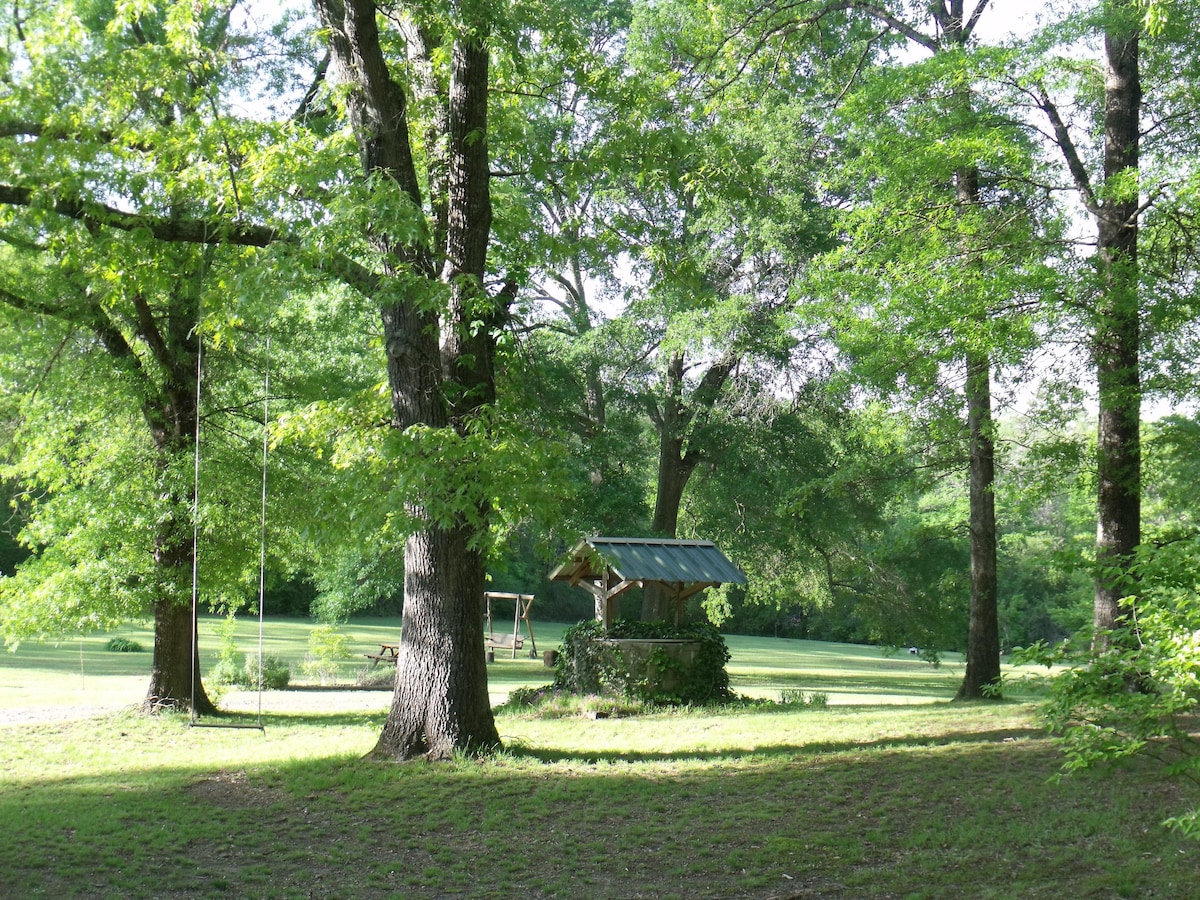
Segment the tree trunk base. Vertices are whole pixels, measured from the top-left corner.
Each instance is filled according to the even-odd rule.
[[[389,714],[371,757],[400,761],[418,759],[445,760],[459,754],[487,754],[502,746],[489,701],[483,634],[485,567],[480,552],[471,547],[469,530],[432,528],[409,537],[405,551],[405,599],[395,687]]]
[[[141,706],[142,711],[149,714],[174,711],[183,712],[191,711],[198,715],[216,715],[219,711],[207,695],[202,682],[198,652],[196,652],[196,632],[191,607],[168,600],[161,600],[155,604],[154,654],[150,685]]]
[[[976,678],[969,663],[967,672],[954,698],[954,702],[977,701],[1002,701],[1002,679],[999,672],[992,673],[980,678]]]

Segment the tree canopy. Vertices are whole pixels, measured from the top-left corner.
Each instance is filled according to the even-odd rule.
[[[273,578],[311,582],[318,614],[333,621],[376,603],[403,601],[400,671],[378,753],[400,758],[496,747],[479,622],[488,578],[513,578],[538,591],[536,570],[588,531],[715,538],[751,578],[748,587],[718,591],[690,611],[734,627],[967,652],[963,697],[996,696],[1002,648],[1075,636],[1102,653],[1147,610],[1159,630],[1190,625],[1164,586],[1190,570],[1171,548],[1192,542],[1190,410],[1195,401],[1196,13],[1179,3],[1077,2],[1060,21],[992,43],[982,39],[989,3],[721,2],[610,0],[414,3],[331,0],[284,4],[49,0],[0,10],[0,385],[0,472],[13,506],[6,533],[25,547],[0,578],[0,629],[9,642],[155,616],[157,654],[146,706],[184,706],[198,667],[189,598],[195,569],[207,608],[231,610],[251,601],[262,401],[274,465],[269,565]],[[648,590],[640,615],[660,619],[669,605]],[[1151,424],[1150,403],[1175,414]]]

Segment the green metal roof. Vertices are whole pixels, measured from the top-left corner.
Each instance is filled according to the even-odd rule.
[[[662,582],[672,584],[719,584],[724,583],[747,584],[746,576],[710,541],[651,538],[595,537],[583,539],[572,551],[569,559],[558,566],[549,575],[550,579],[575,583],[600,579],[607,571],[622,581]]]

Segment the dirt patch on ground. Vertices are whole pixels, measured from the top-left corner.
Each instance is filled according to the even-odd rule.
[[[187,793],[193,798],[218,807],[234,809],[247,808],[263,808],[287,799],[286,792],[254,783],[244,770],[217,772],[204,777],[188,786]]]

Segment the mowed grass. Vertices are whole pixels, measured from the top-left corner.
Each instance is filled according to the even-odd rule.
[[[830,704],[910,704],[951,699],[963,676],[962,658],[950,653],[938,668],[902,652],[894,654],[877,647],[731,635],[726,637],[732,656],[729,669],[734,689],[751,698],[778,699],[783,690],[823,693]],[[148,625],[130,625],[112,633],[81,636],[48,642],[24,642],[15,653],[0,651],[0,711],[20,710],[34,716],[40,710],[70,708],[89,710],[135,705],[143,699],[147,686],[153,637]],[[489,688],[493,704],[502,704],[514,688],[544,685],[554,676],[543,664],[542,653],[558,647],[567,624],[534,622],[534,640],[516,652],[498,649],[489,671]],[[366,655],[379,653],[380,644],[396,644],[401,626],[398,618],[364,618],[352,620],[340,629],[349,639],[349,656],[339,662],[331,682],[353,687],[372,665]],[[306,619],[267,619],[263,632],[263,654],[280,658],[291,664],[293,686],[320,685],[321,679],[303,673],[312,623]],[[386,708],[386,697],[336,697],[326,699],[270,691],[263,696],[263,710],[283,712],[345,710],[347,703],[359,709]],[[208,671],[217,660],[219,618],[201,617],[200,652],[203,670]],[[250,656],[258,653],[258,622],[249,618],[238,620],[237,648]],[[236,711],[257,710],[258,695],[233,689],[219,698],[225,708]],[[114,653],[104,649],[113,636],[138,641],[146,653]],[[1011,670],[1017,692],[1023,679],[1039,677],[1037,672]],[[218,686],[206,681],[209,690],[220,694]]]
[[[570,898],[1185,897],[1195,895],[1196,847],[1158,824],[1196,799],[1136,767],[1053,781],[1062,759],[1037,724],[1033,684],[1010,691],[1019,699],[999,704],[950,704],[962,672],[957,661],[936,669],[905,656],[890,657],[872,648],[731,637],[735,685],[742,692],[767,697],[780,690],[829,693],[830,707],[752,705],[731,709],[666,711],[629,718],[546,718],[503,711],[497,719],[507,750],[494,759],[399,765],[366,759],[385,718],[388,693],[367,692],[377,707],[333,709],[354,697],[350,692],[285,692],[314,705],[306,710],[274,711],[265,694],[265,731],[190,729],[182,717],[145,718],[125,710],[93,718],[0,726],[0,897],[480,897],[504,894]],[[49,648],[26,647],[2,662],[0,697],[23,672],[28,699],[37,699],[37,682],[52,681],[54,697],[73,680],[137,678],[124,654],[105,654],[92,661],[85,641],[83,671],[54,669]],[[550,673],[528,657],[491,665],[493,684],[544,684]],[[539,650],[555,646],[554,626],[536,624]],[[372,642],[383,623],[353,623]],[[79,645],[67,643],[54,652],[77,658]],[[276,636],[301,623],[268,623]],[[18,664],[32,648],[34,664]]]

